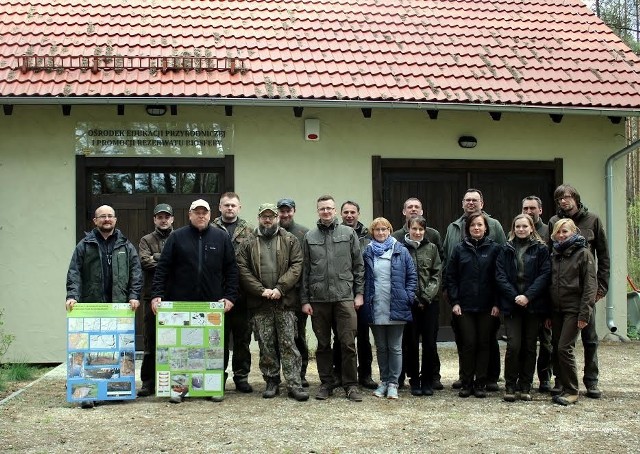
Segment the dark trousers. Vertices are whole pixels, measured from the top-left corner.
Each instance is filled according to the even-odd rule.
[[[491,332],[489,350],[489,355],[487,373],[487,382],[497,383],[500,377],[501,363],[501,357],[497,334],[500,327],[500,317],[491,317]],[[460,357],[461,346],[459,341],[460,335],[460,327],[456,320],[457,316],[453,316],[451,324],[458,353],[460,367],[459,368],[459,376],[462,381],[462,361]]]
[[[546,382],[550,382],[553,370],[551,358],[552,352],[551,337],[552,339],[551,329],[544,326],[544,320],[542,320],[538,329],[538,335],[539,347],[537,363],[537,374],[540,383]]]
[[[249,320],[249,313],[245,302],[239,299],[233,309],[225,314],[225,324],[224,328],[225,332],[224,343],[224,367],[226,372],[229,361],[229,350],[231,344],[233,352],[232,362],[233,378],[234,382],[247,381],[251,365],[251,356],[249,347],[252,332]],[[225,380],[227,375],[225,371]]]
[[[536,362],[538,328],[540,324],[540,317],[536,314],[527,313],[522,311],[514,311],[512,314],[504,316],[504,320],[507,338],[507,348],[505,356],[505,377],[506,387],[512,390],[517,390],[529,392],[531,388]]]
[[[486,385],[490,351],[491,337],[495,335],[494,329],[496,317],[492,317],[489,313],[475,313],[466,311],[459,316],[454,316],[458,325],[460,369],[463,386],[470,387],[475,384],[481,386]]]
[[[300,311],[296,311],[296,320],[297,328],[296,332],[295,343],[297,348],[300,353],[302,362],[300,375],[303,380],[305,378],[309,360],[309,351],[306,336],[306,328],[308,317],[308,315],[303,313]]]
[[[143,300],[143,328],[144,350],[140,374],[140,377],[143,384],[152,389],[155,389],[155,373],[156,351],[156,317],[152,310],[150,300]]]
[[[357,329],[357,315],[352,300],[347,301],[312,303],[313,314],[311,318],[313,331],[317,339],[316,361],[321,384],[331,386],[334,382],[334,363],[331,345],[332,337],[332,325],[336,325],[336,337],[340,342],[341,349],[340,376],[342,386],[347,387],[357,385],[357,366],[355,340]]]
[[[559,379],[565,392],[572,395],[577,395],[579,387],[574,349],[577,338],[580,330],[577,328],[578,315],[561,312],[554,312],[552,316],[552,355],[554,371]]]
[[[431,385],[434,380],[439,378],[439,358],[437,350],[437,337],[439,326],[439,305],[436,301],[426,305],[422,309],[417,307],[412,308],[413,321],[405,324],[403,339],[403,370],[410,379],[411,386]],[[422,339],[422,359],[420,367],[420,339]]]
[[[372,362],[373,358],[370,337],[370,327],[362,310],[356,310],[357,324],[356,342],[357,360],[358,379],[362,380],[366,377],[371,377],[372,373]],[[339,338],[336,334],[336,327],[334,323],[333,329],[334,333],[333,356],[334,367],[336,378],[341,377],[341,344]]]
[[[597,352],[599,341],[596,330],[595,316],[596,310],[594,306],[592,313],[591,318],[587,326],[581,331],[581,335],[584,351],[584,371],[583,382],[586,387],[593,386],[597,386],[599,373]]]

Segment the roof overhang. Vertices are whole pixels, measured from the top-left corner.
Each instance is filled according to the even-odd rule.
[[[637,109],[619,108],[556,106],[539,106],[496,104],[448,103],[438,103],[414,101],[379,101],[357,100],[309,99],[286,99],[199,97],[54,97],[14,97],[0,96],[0,104],[23,105],[167,105],[232,106],[269,107],[337,108],[372,109],[404,109],[446,111],[508,112],[517,113],[537,113],[555,115],[579,115],[613,117],[629,117],[640,116],[640,105]]]

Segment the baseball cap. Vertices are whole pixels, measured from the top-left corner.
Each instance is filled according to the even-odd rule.
[[[210,211],[210,207],[209,203],[202,199],[198,199],[193,202],[192,203],[189,210],[191,211],[194,210],[199,207],[203,207],[207,210]]]
[[[277,208],[286,207],[292,208],[295,209],[295,201],[289,198],[284,198],[277,201]]]
[[[163,212],[173,216],[173,211],[172,207],[168,204],[167,204],[162,203],[155,206],[154,211],[154,215],[156,215],[159,213]]]
[[[263,212],[267,211],[271,211],[275,214],[277,215],[277,206],[271,203],[264,203],[259,206],[258,215],[259,217]]]

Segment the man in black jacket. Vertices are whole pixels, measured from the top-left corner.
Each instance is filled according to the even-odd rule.
[[[231,311],[237,298],[239,279],[234,250],[229,236],[225,232],[210,225],[210,208],[208,203],[200,198],[191,204],[189,212],[189,225],[176,230],[169,236],[157,265],[152,287],[152,308],[155,314],[161,300],[176,301],[223,301],[225,312]],[[227,337],[225,334],[225,356],[228,355]]]

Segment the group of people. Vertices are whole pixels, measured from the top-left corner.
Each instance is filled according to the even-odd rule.
[[[552,391],[556,403],[567,405],[577,400],[578,382],[573,346],[580,331],[585,345],[585,385],[589,397],[599,397],[594,305],[606,293],[609,273],[607,250],[601,220],[582,205],[576,189],[563,184],[554,191],[559,213],[546,225],[541,221],[542,205],[538,196],[527,197],[506,238],[500,223],[483,211],[484,201],[481,191],[469,188],[462,200],[463,215],[449,225],[443,242],[438,231],[428,226],[420,200],[412,197],[403,204],[404,225],[396,231],[385,217],[375,218],[367,229],[359,220],[360,206],[352,200],[342,203],[339,218],[333,196],[320,196],[316,203],[318,221],[311,230],[295,222],[296,202],[288,198],[259,206],[256,229],[240,217],[240,197],[231,191],[220,196],[220,216],[212,221],[210,203],[199,198],[188,208],[189,225],[173,230],[173,207],[160,203],[154,209],[154,231],[141,239],[138,252],[117,228],[114,208],[104,205],[95,210],[94,229],[76,246],[67,275],[67,311],[78,301],[128,302],[134,310],[143,302],[145,351],[142,364],[140,398],[155,393],[155,314],[161,301],[225,301],[225,372],[229,361],[229,338],[233,338],[232,376],[238,392],[253,393],[248,377],[251,365],[249,345],[253,333],[260,347],[259,367],[265,382],[264,398],[274,398],[280,391],[282,371],[289,397],[303,402],[308,399],[306,326],[309,315],[317,341],[316,358],[320,384],[314,398],[324,401],[342,386],[349,401],[363,401],[359,385],[372,390],[374,396],[395,399],[407,378],[412,396],[429,396],[442,388],[437,343],[441,299],[449,303],[459,358],[459,379],[453,385],[462,397],[485,397],[487,391],[497,391],[501,365],[497,334],[503,317],[507,338],[505,361],[505,401],[530,400],[539,338],[538,367],[539,391]],[[370,331],[374,336],[380,381],[373,381]],[[551,389],[552,370],[557,379]]]

